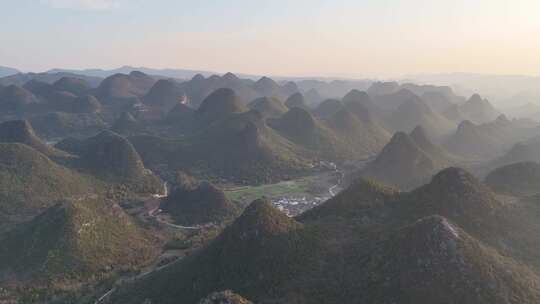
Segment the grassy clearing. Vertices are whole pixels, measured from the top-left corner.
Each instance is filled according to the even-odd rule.
[[[230,200],[244,202],[248,203],[256,199],[263,197],[271,198],[283,196],[296,195],[302,194],[308,192],[310,185],[312,185],[316,178],[315,176],[310,176],[288,181],[284,181],[277,183],[258,186],[243,186],[226,189],[225,192],[227,196]]]

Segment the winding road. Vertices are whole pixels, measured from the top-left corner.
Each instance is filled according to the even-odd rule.
[[[159,208],[159,204],[155,208],[148,210],[147,215],[160,223],[169,227],[177,229],[192,230],[199,230],[203,228],[202,226],[184,226],[173,224],[162,219],[158,215],[163,211]],[[335,172],[339,175],[337,183],[329,188],[329,193],[332,198],[339,193],[335,190],[341,185],[343,178],[343,172],[336,168]],[[155,194],[151,195],[151,199],[161,199],[167,197],[169,193],[169,186],[168,182],[164,182],[163,187],[163,193],[159,194]],[[109,297],[112,293],[116,291],[117,287],[113,287],[105,293],[94,302],[94,304],[100,304]],[[149,274],[167,267],[172,264],[169,264],[138,275],[133,279],[141,278]]]
[[[169,222],[164,220],[157,216],[158,215],[161,213],[161,209],[156,209],[158,210],[150,211],[149,210],[148,215],[153,218],[160,223],[170,227],[178,229],[193,230],[199,230],[203,228],[199,226],[184,226],[173,224]]]
[[[338,178],[337,183],[329,188],[329,193],[331,197],[333,197],[339,193],[335,191],[341,184],[343,180],[344,173],[340,170],[337,168],[336,167],[335,171],[338,176]]]
[[[168,222],[157,216],[161,213],[161,209],[159,209],[159,203],[155,208],[148,210],[147,215],[162,224],[176,229],[193,230],[198,230],[203,228],[194,226],[193,227],[187,226],[176,225]],[[153,199],[153,200],[165,198],[169,195],[169,186],[168,182],[164,182],[163,187],[163,193],[159,194],[152,194],[149,199]],[[106,300],[110,295],[116,291],[117,287],[115,286],[110,289],[97,299],[93,304],[99,304]],[[138,275],[133,277],[132,279],[136,279],[144,277],[154,272],[162,269],[172,264],[172,263],[154,269]]]
[[[164,225],[174,228],[179,229],[194,230],[198,230],[202,228],[203,227],[197,226],[185,226],[173,224],[169,222],[162,219],[158,216],[162,211],[163,210],[159,209],[159,205],[156,206],[156,207],[148,211],[148,216],[155,219],[155,220]],[[165,182],[163,186],[164,188],[163,194],[156,194],[152,195],[152,198],[157,199],[159,199],[167,197],[169,193],[169,186],[168,182]]]
[[[116,287],[114,287],[108,291],[104,294],[98,299],[94,302],[94,304],[98,304],[102,302],[104,300],[116,290]]]
[[[335,185],[329,188],[329,192],[331,196],[332,197],[336,195],[337,193],[336,194],[335,189],[340,185],[338,184]]]
[[[168,182],[164,182],[163,185],[163,193],[161,194],[153,194],[152,197],[155,198],[163,198],[168,196],[169,192],[169,186]]]

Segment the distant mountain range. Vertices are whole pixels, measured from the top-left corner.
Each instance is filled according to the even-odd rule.
[[[216,72],[199,70],[175,69],[157,69],[142,67],[123,66],[119,68],[106,70],[104,69],[55,69],[49,70],[45,73],[71,73],[88,76],[104,78],[117,74],[128,74],[135,71],[139,71],[149,75],[160,76],[172,78],[183,79],[189,79],[198,74],[206,76],[210,76],[217,73]]]
[[[460,96],[453,87],[363,80],[313,80],[276,78],[182,70],[161,70],[126,67],[113,70],[53,70],[48,73],[21,73],[0,78],[0,287],[0,303],[239,303],[454,303],[477,304],[540,303],[540,220],[540,123],[528,118],[508,118],[483,95],[468,93]],[[299,205],[309,210],[292,218],[279,210]],[[247,199],[233,199],[232,192],[260,198],[247,206]],[[539,108],[529,104],[514,111],[535,114]],[[484,182],[455,165],[468,169]]]
[[[96,87],[104,79],[100,77],[88,76],[78,74],[61,72],[57,73],[22,73],[14,74],[0,78],[0,84],[5,86],[9,85],[13,85],[24,86],[28,82],[32,80],[46,83],[51,84],[59,80],[64,77],[69,77],[83,79],[92,87]]]
[[[407,75],[398,81],[406,88],[418,95],[423,95],[407,86],[407,82],[444,86],[451,88],[460,95],[467,96],[477,93],[488,98],[498,107],[514,107],[529,103],[540,103],[540,76],[512,75],[497,75],[466,73],[443,73],[439,74]],[[187,69],[162,69],[128,66],[123,66],[115,69],[64,69],[60,68],[52,69],[40,74],[50,74],[67,73],[90,77],[105,78],[119,73],[126,74],[137,71],[160,78],[172,78],[185,80],[190,79],[198,74],[208,77],[212,75],[218,75],[225,74],[215,71]],[[291,77],[275,76],[272,78],[278,81],[295,81],[300,89],[305,92],[315,89],[323,98],[332,98],[341,97],[352,89],[366,90],[374,81],[369,79],[359,80],[342,78],[318,77]],[[17,69],[0,66],[0,78],[20,73]],[[263,75],[237,73],[238,77],[255,80]],[[392,88],[385,83],[386,87],[380,93]]]
[[[518,162],[498,168],[494,170],[486,176],[485,183],[495,191],[501,193],[505,193],[517,196],[532,196],[540,193],[540,164],[529,161],[522,162]]]
[[[527,140],[537,123],[523,128],[522,121],[494,123],[494,118],[501,113],[477,93],[468,99],[458,95],[448,86],[418,85],[414,83],[346,81],[342,80],[329,82],[315,81],[279,82],[267,77],[261,77],[256,80],[239,77],[232,73],[207,77],[198,74],[185,81],[159,78],[140,71],[132,71],[127,74],[117,73],[104,79],[92,76],[82,76],[69,71],[51,71],[55,73],[21,74],[0,78],[0,108],[3,120],[26,119],[34,126],[37,135],[50,139],[70,137],[91,137],[106,129],[130,137],[137,151],[154,169],[162,163],[169,163],[171,169],[195,169],[192,164],[204,165],[206,173],[241,180],[247,179],[256,184],[298,174],[318,162],[319,158],[332,161],[361,159],[375,155],[387,144],[391,134],[398,132],[410,133],[418,124],[434,144],[451,143],[447,150],[458,156],[475,160],[482,155],[494,157],[520,140]],[[233,141],[265,153],[255,154],[245,153],[229,145]],[[328,94],[342,94],[336,98],[324,98]],[[158,147],[146,146],[151,142],[160,143]],[[435,165],[428,173],[441,167]],[[228,155],[218,151],[229,151]]]
[[[494,158],[510,148],[518,142],[532,137],[537,134],[537,128],[524,125],[520,120],[509,120],[503,114],[497,118],[489,122],[477,125],[467,120],[460,123],[455,133],[450,136],[443,144],[449,151],[464,158],[482,160]]]
[[[437,85],[445,85],[450,86],[461,95],[468,96],[476,92],[492,100],[497,107],[513,107],[525,104],[529,102],[540,103],[540,76],[510,75],[495,75],[468,73],[443,73],[441,74],[409,75],[405,78],[416,83],[427,83]]]
[[[20,71],[16,69],[8,67],[0,66],[0,77],[3,77],[13,75],[19,73],[20,73]]]

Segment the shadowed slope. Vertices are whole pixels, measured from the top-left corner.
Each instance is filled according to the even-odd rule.
[[[455,128],[455,124],[432,110],[418,97],[415,94],[414,96],[404,100],[393,113],[388,123],[396,131],[410,132],[418,125],[423,126],[432,138],[439,138],[444,135],[450,134]]]
[[[95,275],[104,276],[113,271],[130,270],[146,262],[155,255],[151,238],[143,232],[119,206],[109,201],[103,201],[97,198],[89,197],[84,199],[66,200],[51,207],[29,222],[21,224],[6,234],[1,241],[3,245],[0,251],[0,269],[4,272],[14,272],[14,276],[23,281],[31,279],[45,285],[53,286],[58,282],[95,280]]]
[[[131,303],[147,299],[160,303],[195,303],[211,290],[235,290],[258,303],[433,303],[442,304],[453,303],[482,304],[537,303],[540,298],[540,279],[533,271],[507,255],[498,252],[504,246],[492,247],[483,242],[487,238],[481,232],[513,245],[502,231],[487,224],[503,206],[493,200],[489,191],[470,175],[461,169],[452,168],[439,173],[430,184],[410,193],[400,193],[363,180],[329,201],[298,218],[301,224],[278,213],[267,203],[256,201],[229,227],[205,249],[173,266],[126,287],[111,298],[116,303]]]
[[[520,196],[534,195],[540,193],[540,164],[533,162],[520,162],[501,167],[494,170],[488,174],[485,180],[486,184],[490,186],[495,191],[503,193],[507,193]]]
[[[255,100],[248,104],[248,107],[252,110],[257,110],[266,117],[278,117],[288,111],[288,109],[278,98],[274,97],[262,97]]]
[[[212,223],[222,223],[233,218],[239,211],[236,205],[229,201],[222,190],[208,182],[199,182],[188,176],[180,172],[177,176],[177,183],[168,197],[163,200],[160,207],[163,211],[172,215],[176,223],[188,226]]]
[[[66,154],[50,146],[45,143],[38,137],[36,135],[33,128],[27,120],[15,120],[13,121],[8,121],[0,124],[0,142],[9,143],[19,143],[27,145],[40,152],[48,156],[64,156]]]
[[[153,274],[141,286],[150,286],[137,291],[130,289],[120,292],[121,299],[113,298],[114,303],[127,303],[142,298],[150,298],[161,303],[175,303],[179,300],[183,303],[195,303],[213,290],[232,289],[248,296],[261,293],[270,294],[275,290],[276,284],[296,273],[296,267],[295,262],[300,262],[298,254],[301,250],[301,239],[297,232],[301,229],[302,225],[290,218],[273,207],[268,201],[258,200],[250,204],[239,218],[223,231],[221,235],[199,253],[191,258],[182,261],[165,271]],[[166,279],[172,275],[177,276],[174,281]]]
[[[196,112],[198,119],[205,124],[208,124],[223,118],[232,113],[239,113],[247,110],[233,90],[227,88],[223,88],[215,91],[204,100]]]
[[[154,107],[161,109],[166,112],[169,111],[184,100],[185,94],[184,90],[181,85],[172,80],[165,80],[163,79],[156,82],[145,96],[143,100],[145,104],[149,106]]]
[[[298,92],[288,97],[288,98],[285,103],[286,106],[290,109],[297,107],[304,109],[308,109],[304,96],[300,93]]]
[[[15,85],[11,85],[4,88],[0,89],[0,110],[8,112],[13,112],[22,111],[26,109],[30,106],[38,103],[38,100],[32,93],[25,89]]]
[[[78,96],[82,96],[88,93],[90,89],[90,86],[87,81],[81,78],[71,77],[63,77],[54,83],[53,86],[59,91],[66,91]]]
[[[360,173],[363,176],[368,177],[395,187],[406,190],[413,188],[427,181],[437,171],[449,165],[450,161],[446,159],[444,155],[432,154],[428,151],[423,150],[410,136],[401,132],[397,132],[390,141],[382,150],[375,160],[369,163]],[[421,139],[425,142],[421,142],[422,146],[432,147],[426,137]],[[435,153],[436,151],[430,151]]]
[[[51,206],[55,200],[72,197],[80,197],[94,191],[89,181],[79,174],[53,162],[43,154],[26,145],[15,143],[1,143],[0,148],[0,215],[2,222],[2,226],[25,219],[26,217],[35,215],[44,209]]]

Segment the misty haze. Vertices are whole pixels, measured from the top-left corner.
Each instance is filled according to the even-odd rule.
[[[0,60],[0,304],[313,304],[363,303],[370,304],[540,304],[540,38],[540,2],[532,0],[425,1],[421,0],[176,1],[172,0],[6,0],[1,4]]]

